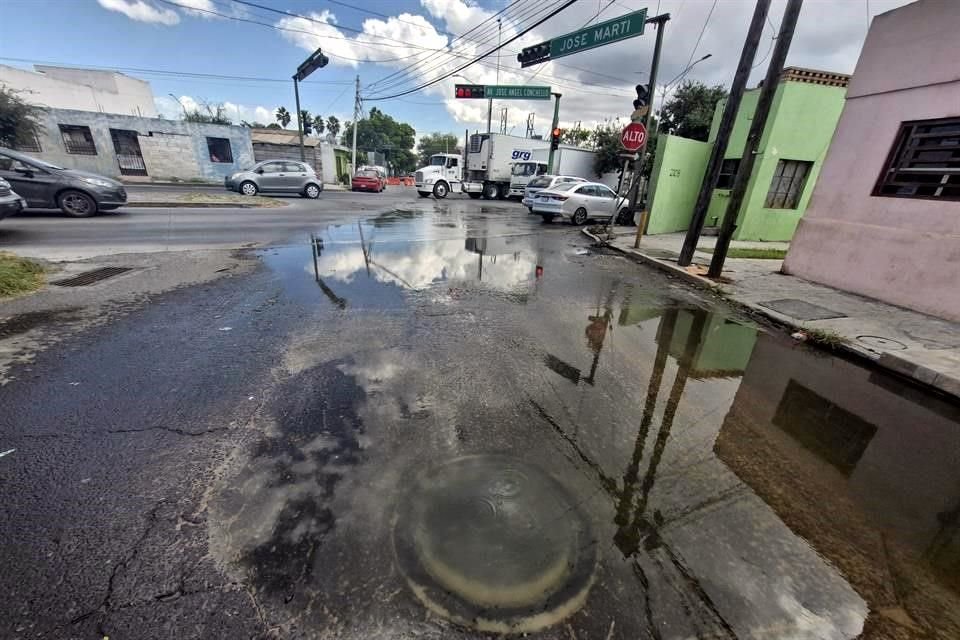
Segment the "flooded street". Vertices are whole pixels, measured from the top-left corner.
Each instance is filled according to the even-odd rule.
[[[960,412],[957,407],[857,364],[796,344],[779,332],[759,327],[716,299],[620,258],[595,250],[567,226],[541,224],[520,213],[429,202],[357,222],[331,225],[261,256],[299,320],[273,373],[277,384],[260,418],[265,437],[232,461],[211,501],[210,546],[221,566],[254,587],[268,625],[280,637],[355,638],[451,638],[522,632],[537,638],[893,638],[960,637]]]
[[[960,407],[913,385],[799,342],[742,314],[714,295],[600,249],[569,225],[545,224],[511,203],[417,200],[382,213],[343,216],[309,225],[283,243],[243,254],[238,274],[157,295],[144,308],[54,345],[13,370],[0,415],[0,481],[5,570],[0,576],[0,636],[15,638],[256,638],[364,640],[484,638],[507,634],[546,640],[960,638]]]

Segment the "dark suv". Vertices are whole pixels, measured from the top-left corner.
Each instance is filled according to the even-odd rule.
[[[121,183],[97,174],[64,168],[5,148],[0,148],[0,174],[27,203],[28,208],[59,208],[66,214],[73,217],[89,217],[99,212],[118,208],[127,203],[127,194]]]

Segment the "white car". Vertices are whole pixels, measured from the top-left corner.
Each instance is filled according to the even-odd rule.
[[[624,198],[618,196],[612,189],[601,183],[585,182],[568,182],[555,185],[553,188],[540,191],[533,199],[532,207],[534,213],[540,214],[547,223],[558,217],[566,217],[573,225],[582,225],[592,218],[611,219],[624,203]]]
[[[588,181],[580,177],[568,176],[564,176],[542,175],[531,180],[526,186],[522,202],[528,209],[530,213],[534,213],[533,206],[533,200],[536,194],[546,189],[550,189],[559,184],[574,182],[584,183]]]

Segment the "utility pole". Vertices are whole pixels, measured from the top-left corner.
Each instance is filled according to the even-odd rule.
[[[758,100],[750,130],[747,137],[743,154],[734,182],[715,248],[708,274],[712,278],[717,278],[721,275],[732,237],[734,233],[742,204],[754,166],[758,147],[763,135],[766,121],[773,102],[801,9],[803,0],[788,0],[773,53]]]
[[[305,161],[305,152],[303,138],[303,124],[301,121],[301,110],[299,96],[297,75],[296,74],[293,78],[295,93],[296,112],[298,129],[299,145],[300,157],[301,161]]]
[[[357,133],[360,109],[360,88],[359,75],[356,76],[355,93],[355,100],[353,121],[352,142],[352,159],[351,176],[357,172]]]
[[[647,20],[646,22],[658,25],[654,51],[649,75],[647,112],[644,117],[644,125],[649,140],[650,125],[652,113],[652,98],[655,91],[665,27],[670,18],[670,13],[665,13]],[[645,144],[641,150],[639,159],[634,162],[634,171],[629,193],[629,200],[628,209],[631,215],[635,212],[639,193],[639,186],[646,162]],[[645,220],[639,220],[637,235],[634,247],[639,246],[640,238]]]
[[[532,138],[534,134],[534,123],[535,113],[532,112],[528,114],[525,138]]]
[[[559,104],[562,94],[558,93],[551,93],[555,98],[555,104],[550,134],[558,127],[559,117]],[[548,157],[548,161],[547,174],[553,174],[553,169],[554,157],[555,151],[552,144],[551,145]]]
[[[770,0],[758,0],[727,101],[719,126],[717,134],[686,236],[678,260],[678,266],[688,266],[692,261],[694,252],[704,224],[711,197],[717,181],[744,91],[762,35],[770,5]]]
[[[504,107],[501,111],[500,134],[507,134],[508,116],[508,108]]]

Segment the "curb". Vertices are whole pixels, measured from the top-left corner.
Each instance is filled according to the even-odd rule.
[[[279,208],[289,206],[287,203],[277,206],[263,206],[254,204],[240,203],[190,203],[178,201],[161,202],[163,201],[133,202],[128,202],[122,207],[127,208],[239,208],[244,209],[267,208]]]
[[[827,352],[840,351],[897,375],[908,378],[923,386],[947,395],[960,398],[960,380],[953,378],[889,352],[877,355],[845,342],[833,348],[809,341],[808,345]],[[690,273],[678,266],[638,253],[631,252],[603,241],[584,227],[582,233],[596,242],[632,260],[658,269],[669,274],[682,277],[689,283],[702,288],[716,291],[718,287],[722,289],[723,285],[707,278]],[[750,314],[762,316],[773,323],[786,329],[804,331],[809,329],[786,316],[773,312],[759,305],[741,301],[729,295],[724,295],[724,300]]]

